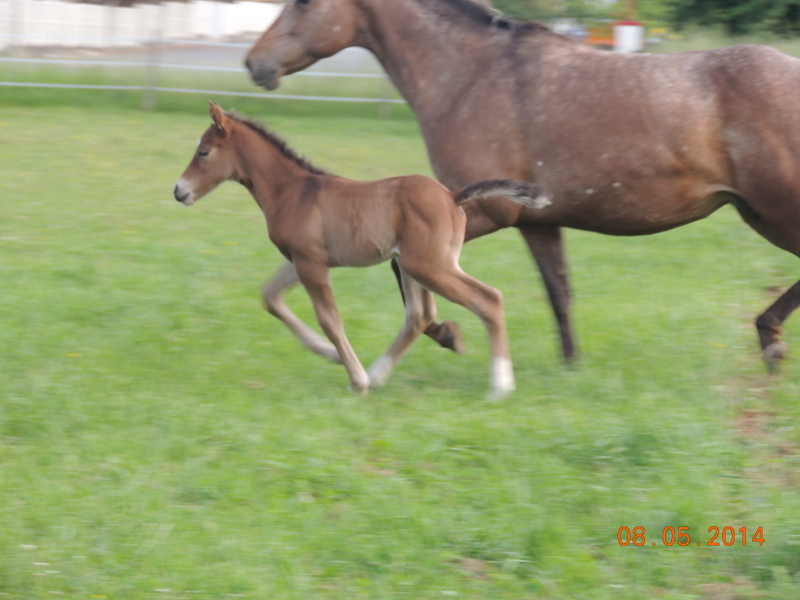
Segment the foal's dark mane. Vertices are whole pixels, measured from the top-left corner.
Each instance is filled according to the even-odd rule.
[[[281,154],[312,174],[319,175],[330,175],[330,173],[314,165],[309,161],[302,157],[288,145],[288,143],[261,123],[246,118],[233,111],[229,111],[224,113],[230,118],[248,127],[257,133],[264,139],[276,148]]]
[[[429,7],[436,4],[445,4],[468,17],[474,22],[485,27],[493,27],[503,30],[510,30],[514,32],[519,32],[550,31],[546,26],[534,21],[522,22],[503,17],[501,13],[494,11],[488,7],[473,0],[416,0],[420,3]]]

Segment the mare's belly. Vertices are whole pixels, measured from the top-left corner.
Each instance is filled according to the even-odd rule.
[[[679,186],[666,187],[671,193],[663,193],[665,188],[621,191],[618,187],[594,190],[588,187],[580,193],[572,193],[561,196],[555,195],[551,204],[538,208],[527,208],[520,216],[520,223],[543,224],[567,227],[612,235],[645,235],[668,230],[704,218],[732,200],[732,194],[708,186],[682,193],[676,190]]]

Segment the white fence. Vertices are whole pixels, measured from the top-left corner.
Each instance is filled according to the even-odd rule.
[[[168,2],[160,4],[144,4],[133,7],[116,7],[66,2],[59,0],[0,0],[0,50],[18,46],[25,47],[48,46],[73,47],[116,47],[135,46],[154,38],[181,39],[218,39],[262,32],[276,19],[282,8],[281,4],[250,2],[225,3],[200,0],[186,3]]]

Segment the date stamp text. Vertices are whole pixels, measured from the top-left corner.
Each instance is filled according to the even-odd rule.
[[[693,544],[712,546],[727,546],[752,544],[757,543],[760,547],[765,543],[764,528],[759,526],[752,534],[745,526],[738,529],[730,526],[720,528],[716,526],[709,527],[707,531],[708,535],[704,535],[701,541],[693,540],[688,527],[664,527],[656,537],[650,536],[649,542],[646,529],[640,525],[632,528],[623,526],[618,529],[617,537],[618,543],[622,546],[634,545],[635,546],[656,545],[673,546],[688,546]]]

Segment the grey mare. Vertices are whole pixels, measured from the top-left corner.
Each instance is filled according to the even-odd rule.
[[[654,234],[704,218],[727,203],[735,206],[746,223],[775,245],[800,256],[800,62],[765,46],[741,46],[712,51],[665,55],[622,55],[596,50],[556,34],[539,24],[507,21],[473,0],[289,0],[282,14],[250,50],[246,62],[255,83],[274,90],[281,79],[349,46],[361,46],[373,52],[417,115],[435,174],[451,190],[484,179],[510,178],[539,183],[551,193],[552,203],[528,208],[506,201],[480,200],[465,206],[468,215],[467,240],[509,227],[518,227],[539,266],[558,322],[565,358],[576,354],[569,319],[570,296],[561,230],[562,226],[620,236]],[[786,347],[779,337],[782,323],[800,303],[800,285],[798,281],[756,320],[763,356],[771,367],[784,357]]]

